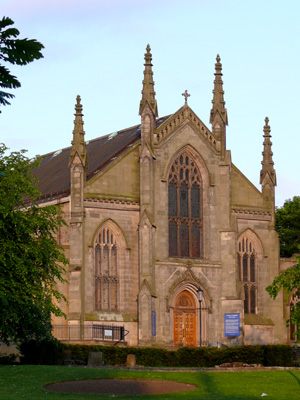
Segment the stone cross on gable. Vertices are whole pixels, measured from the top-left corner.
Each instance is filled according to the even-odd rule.
[[[187,104],[187,98],[191,96],[188,92],[186,89],[184,93],[182,93],[182,97],[183,95],[185,99],[185,104]]]

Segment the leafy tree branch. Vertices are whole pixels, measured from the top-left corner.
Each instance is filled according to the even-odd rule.
[[[8,17],[3,17],[0,21],[0,87],[6,89],[13,89],[21,87],[21,84],[17,78],[17,77],[11,74],[9,69],[2,65],[2,63],[9,63],[15,65],[26,65],[31,62],[39,59],[43,57],[41,50],[45,47],[35,39],[18,39],[20,32],[15,28],[10,26],[15,22]],[[15,96],[11,93],[0,90],[0,105],[5,106],[11,104],[8,100]]]
[[[60,228],[65,225],[61,208],[55,205],[40,207],[37,200],[40,193],[37,186],[37,181],[32,170],[39,165],[38,160],[30,160],[25,156],[24,151],[16,152],[6,155],[7,149],[2,143],[0,149],[0,310],[0,340],[8,344],[10,340],[16,343],[34,338],[39,339],[51,336],[51,314],[58,316],[64,315],[57,305],[66,298],[58,292],[56,286],[57,282],[65,282],[65,266],[69,265],[62,248],[56,242],[56,236]]]

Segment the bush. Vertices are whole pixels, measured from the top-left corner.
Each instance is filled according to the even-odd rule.
[[[225,348],[201,347],[202,348],[188,347],[184,347],[180,348],[176,351],[170,351],[162,348],[140,347],[119,347],[109,346],[69,345],[63,347],[71,350],[73,359],[78,359],[87,362],[89,351],[102,351],[106,365],[124,365],[128,354],[135,354],[137,365],[153,367],[212,367],[224,363],[241,362],[249,364],[261,364],[267,366],[288,366],[292,365],[292,348],[288,345],[268,345],[264,346],[260,345]]]
[[[76,360],[80,360],[86,363],[88,362],[88,356],[89,352],[95,352],[102,351],[105,363],[109,365],[115,365],[122,364],[126,363],[126,356],[130,353],[129,348],[123,347],[108,346],[94,345],[83,345],[75,344],[77,345],[68,344],[64,344],[64,350],[71,350],[72,354],[72,359]]]
[[[247,345],[249,346],[245,346],[229,348],[225,349],[226,359],[227,360],[223,362],[241,362],[249,364],[263,364],[264,366],[264,354],[263,349],[261,345]]]
[[[103,353],[105,364],[110,365],[122,365],[126,364],[127,354],[134,354],[136,357],[136,361],[137,365],[154,366],[158,367],[161,366],[175,366],[175,359],[174,352],[160,348],[126,347],[87,345],[72,345],[68,344],[63,346],[64,348],[72,351],[72,358],[76,360],[81,360],[87,363],[88,359],[88,353],[100,351]]]
[[[212,360],[208,351],[209,349],[210,348],[205,348],[181,347],[183,348],[179,348],[176,352],[176,366],[187,367],[199,367],[212,366]]]
[[[293,366],[293,351],[291,346],[287,345],[266,345],[262,346],[264,353],[264,361],[263,365],[268,366]]]
[[[127,354],[135,354],[137,365],[152,367],[211,367],[225,363],[241,362],[249,364],[261,364],[265,366],[289,366],[293,365],[292,356],[292,347],[288,345],[263,345],[243,346],[226,348],[204,347],[199,348],[193,347],[184,347],[180,348],[176,351],[172,351],[161,348],[147,347],[126,347],[91,345],[81,345],[63,344],[56,340],[48,340],[39,342],[32,341],[21,344],[21,362],[25,364],[61,364],[63,350],[70,350],[72,353],[72,359],[86,363],[88,362],[88,353],[100,351],[103,353],[104,361],[106,365],[126,365]]]
[[[129,351],[129,353],[136,355],[137,365],[143,365],[153,367],[173,367],[176,363],[176,353],[173,351],[169,351],[165,349],[159,348],[151,348],[151,351],[148,350],[150,349],[146,347],[144,348],[135,348],[134,351]]]
[[[62,354],[64,345],[56,339],[45,339],[40,341],[32,340],[25,342],[21,343],[20,348],[20,354],[21,352],[20,361],[23,364],[33,364],[52,365],[56,365],[61,364],[62,360]]]
[[[0,356],[0,365],[12,365],[17,363],[17,355],[15,354],[3,354],[1,355]]]
[[[241,347],[221,348],[212,348],[208,347],[196,348],[181,348],[176,352],[177,362],[177,366],[192,367],[213,367],[225,363],[242,362],[250,364],[258,363],[263,364],[264,360],[264,351],[262,346],[239,346]]]

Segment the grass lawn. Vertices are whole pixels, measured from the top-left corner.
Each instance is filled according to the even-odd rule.
[[[267,394],[265,400],[289,400],[300,399],[300,370],[276,371],[230,372],[170,372],[140,371],[128,371],[112,369],[92,369],[80,367],[36,366],[0,366],[0,400],[62,400],[125,399],[162,399],[166,400],[177,399],[204,399],[221,400],[260,399],[263,392]],[[96,379],[99,378],[121,378],[167,380],[172,380],[196,385],[198,389],[192,391],[169,394],[138,396],[108,395],[64,393],[58,393],[44,390],[43,385],[54,382],[81,379]]]

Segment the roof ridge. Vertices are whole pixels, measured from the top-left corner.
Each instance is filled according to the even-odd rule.
[[[104,139],[117,132],[118,134],[124,132],[131,130],[135,128],[137,128],[142,124],[135,124],[135,125],[119,130],[111,132],[102,136],[99,136],[95,138],[86,140],[86,145],[87,145],[92,142],[94,142],[100,139]],[[65,147],[56,149],[48,153],[35,155],[37,156],[35,157],[41,158],[48,157],[55,154],[58,150],[64,151],[72,148],[72,145],[69,146]],[[166,117],[167,119],[173,115],[174,114],[170,114],[163,117],[157,118],[156,121],[164,120]]]

